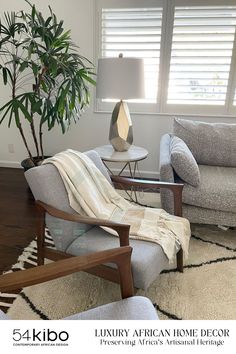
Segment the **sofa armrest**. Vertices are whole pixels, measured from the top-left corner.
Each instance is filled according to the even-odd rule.
[[[169,182],[171,183],[175,182],[174,177],[174,172],[171,164],[170,155],[170,142],[171,138],[170,134],[166,134],[162,136],[160,143],[160,162],[159,166],[160,170],[160,180],[165,182]]]
[[[160,143],[160,161],[159,165],[160,175],[160,181],[174,183],[175,181],[174,171],[171,164],[170,157],[170,144],[171,136],[170,134],[166,134],[162,136]],[[172,214],[174,213],[174,203],[173,194],[169,191],[165,189],[163,189],[160,191],[162,207],[168,212]]]

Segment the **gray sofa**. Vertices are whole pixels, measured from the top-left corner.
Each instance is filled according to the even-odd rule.
[[[236,124],[209,123],[174,118],[173,133],[164,135],[161,140],[160,147],[160,181],[176,182],[181,180],[184,184],[183,193],[183,216],[193,223],[197,223],[222,225],[236,227]],[[161,190],[161,199],[163,208],[171,213],[173,210],[173,198],[170,192],[166,190]]]

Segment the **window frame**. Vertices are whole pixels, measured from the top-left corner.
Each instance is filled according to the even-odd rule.
[[[129,102],[129,107],[132,114],[140,114],[171,115],[176,114],[196,116],[200,116],[236,117],[236,104],[233,105],[234,100],[236,103],[236,31],[235,31],[229,75],[225,105],[202,105],[180,104],[167,104],[169,78],[171,59],[171,52],[174,21],[175,11],[175,7],[182,6],[192,7],[197,6],[236,6],[235,0],[191,0],[191,4],[186,0],[118,0],[96,0],[95,27],[95,47],[96,59],[100,58],[101,48],[101,28],[102,8],[126,8],[159,7],[163,7],[162,20],[162,26],[160,48],[159,70],[157,99],[156,103],[133,103]],[[104,102],[99,99],[95,99],[94,111],[98,113],[111,113],[114,107],[114,102]]]

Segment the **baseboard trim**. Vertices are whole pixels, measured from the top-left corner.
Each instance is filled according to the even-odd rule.
[[[136,177],[139,178],[146,178],[159,179],[160,175],[160,173],[156,171],[150,171],[140,170],[136,172]],[[120,171],[120,169],[112,168],[110,169],[114,175],[118,175],[118,174]],[[122,172],[122,176],[129,176],[130,178],[130,173],[128,169],[126,169]]]
[[[16,161],[8,161],[0,160],[0,167],[11,168],[20,168],[18,169],[22,168],[20,163]]]
[[[141,178],[150,178],[159,179],[160,175],[160,173],[155,171],[150,171],[140,170],[136,173],[136,177]],[[0,160],[0,167],[11,168],[22,168],[20,162],[14,161],[8,161]],[[113,172],[116,176],[120,171],[120,169],[113,168],[112,170],[111,168],[112,174]],[[128,169],[125,169],[122,174],[122,175],[126,176],[130,176],[130,173]]]

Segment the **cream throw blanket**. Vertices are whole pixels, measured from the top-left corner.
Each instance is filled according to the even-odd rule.
[[[58,170],[63,180],[68,194],[70,206],[79,214],[113,221],[130,225],[130,238],[158,243],[163,249],[170,262],[174,260],[176,253],[176,246],[181,246],[187,258],[190,235],[190,226],[188,220],[183,218],[174,216],[169,214],[162,209],[158,209],[136,206],[132,204],[119,195],[113,187],[89,158],[85,154],[72,150],[68,150],[57,154],[55,156],[44,161],[44,163],[52,163]],[[106,228],[106,230],[114,235],[117,235],[116,231]]]

